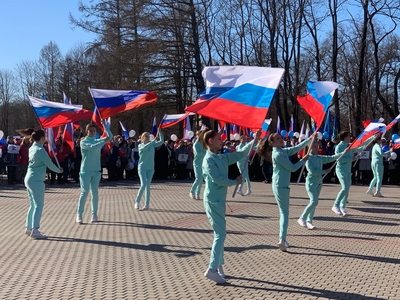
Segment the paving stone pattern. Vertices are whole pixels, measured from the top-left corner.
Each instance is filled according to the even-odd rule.
[[[225,244],[225,271],[229,284],[217,285],[203,276],[208,264],[213,235],[203,209],[203,201],[189,199],[190,181],[156,181],[152,184],[150,211],[134,210],[134,200],[139,185],[137,181],[122,181],[115,183],[103,183],[100,188],[99,223],[90,224],[90,202],[88,198],[82,226],[75,223],[77,200],[80,192],[78,184],[47,187],[41,229],[49,238],[45,240],[34,240],[24,234],[24,225],[28,204],[26,192],[22,185],[11,188],[0,184],[0,217],[3,225],[0,235],[0,299],[400,299],[400,239],[400,188],[384,186],[382,192],[387,198],[375,198],[365,194],[366,186],[351,186],[347,217],[336,216],[331,210],[333,200],[341,187],[333,184],[324,186],[314,222],[317,229],[313,231],[300,227],[296,221],[309,201],[303,184],[291,186],[291,205],[288,241],[291,246],[286,254],[278,249],[278,209],[269,184],[254,182],[252,195],[231,197],[233,188],[229,189],[227,215],[228,235]]]

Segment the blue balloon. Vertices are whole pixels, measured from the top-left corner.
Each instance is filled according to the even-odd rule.
[[[282,130],[281,132],[281,136],[284,137],[288,136],[287,135],[287,134],[286,130]]]
[[[250,137],[253,138],[254,134],[253,132],[250,132]]]
[[[323,134],[323,139],[329,139],[329,133],[325,132]]]
[[[399,139],[400,137],[398,134],[393,134],[392,137],[392,141]]]
[[[292,138],[294,134],[294,132],[293,131],[289,131],[288,134],[289,138]]]

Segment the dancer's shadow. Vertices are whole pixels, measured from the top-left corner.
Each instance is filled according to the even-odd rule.
[[[400,223],[388,222],[382,222],[374,220],[362,219],[350,216],[346,217],[338,218],[339,217],[334,217],[322,216],[324,217],[318,216],[320,217],[314,217],[315,220],[327,221],[332,222],[353,223],[362,224],[372,225],[393,226],[398,226],[399,224]],[[354,209],[358,209],[356,208],[351,208]]]
[[[202,254],[201,252],[188,250],[189,247],[185,246],[170,245],[156,244],[145,245],[139,244],[135,244],[119,242],[112,241],[96,240],[63,237],[49,236],[48,237],[47,241],[56,241],[76,243],[84,243],[97,245],[102,246],[119,247],[132,249],[145,251],[160,252],[165,252],[173,254],[178,257],[188,257],[193,256],[198,254]],[[167,247],[178,248],[185,248],[181,250],[167,249]]]
[[[391,207],[400,208],[400,202],[396,202],[380,201],[362,201],[363,203],[372,205],[381,207],[385,207],[386,206]]]
[[[380,214],[399,214],[400,212],[400,210],[391,208],[380,208],[370,207],[372,208],[364,207],[352,207],[352,209],[357,210],[362,212]]]
[[[283,283],[260,280],[242,277],[226,276],[228,280],[234,280],[239,281],[239,284],[229,282],[229,283],[223,285],[226,289],[231,287],[245,289],[261,291],[281,293],[289,295],[297,294],[300,297],[313,297],[327,299],[353,299],[376,300],[383,300],[387,298],[371,297],[360,294],[348,292],[340,292],[332,290],[314,288],[302,286],[292,285]],[[270,288],[264,286],[266,285],[272,286]],[[258,284],[261,286],[254,286],[254,284]],[[247,280],[247,284],[245,283]]]

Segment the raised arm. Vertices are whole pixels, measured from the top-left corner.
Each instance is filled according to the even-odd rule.
[[[282,166],[284,168],[291,172],[295,172],[297,170],[302,166],[304,162],[302,159],[297,162],[298,163],[293,164],[285,155],[279,154],[274,158],[276,160],[276,164],[278,164]]]
[[[296,153],[297,153],[304,148],[310,143],[310,140],[313,136],[303,141],[299,144],[295,146],[286,148],[282,148],[282,150],[286,151],[288,154],[290,156]]]
[[[154,148],[156,148],[164,143],[164,138],[162,133],[161,132],[161,131],[158,132],[160,139],[159,141],[155,141],[154,139],[153,144]]]

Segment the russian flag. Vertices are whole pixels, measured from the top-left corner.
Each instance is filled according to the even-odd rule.
[[[289,130],[290,131],[294,132],[294,121],[293,114],[291,114],[291,118]]]
[[[106,132],[104,127],[102,123],[101,122],[101,118],[98,110],[96,106],[95,106],[94,110],[92,114],[92,122],[96,124],[103,132],[102,136],[100,137],[106,137]],[[109,116],[108,121],[106,119],[106,124],[107,128],[110,128],[111,124],[111,119]]]
[[[190,115],[195,115],[192,113],[186,113],[182,114],[176,114],[164,115],[164,116],[160,123],[160,128],[166,128],[174,125],[180,122]]]
[[[358,148],[359,147],[368,139],[374,135],[380,132],[383,136],[384,135],[386,131],[386,125],[383,123],[370,123],[358,137],[353,142],[350,147],[350,149]]]
[[[191,137],[189,137],[188,132],[192,131],[191,130],[191,126],[189,116],[187,116],[184,121],[184,138],[188,140],[191,140]]]
[[[395,119],[386,126],[386,129],[389,130],[399,121],[400,121],[400,113]]]
[[[186,109],[186,111],[193,112],[211,118],[249,128],[261,128],[276,90],[281,80],[284,70],[279,68],[250,67],[246,66],[213,66],[204,68],[202,74],[205,79],[206,85],[206,90],[201,93],[197,101]]]
[[[156,117],[154,117],[151,131],[150,132],[151,134],[155,136],[157,134],[157,130]]]
[[[316,124],[316,131],[320,128],[324,120],[325,114],[332,99],[336,89],[338,88],[338,84],[336,82],[326,81],[318,81],[314,82],[310,80],[307,85],[307,94],[304,96],[297,96],[297,100],[298,102],[308,114],[312,118],[313,118]]]
[[[395,140],[394,140],[392,145],[392,149],[394,150],[396,149],[400,149],[400,138]]]
[[[61,126],[69,123],[79,121],[83,119],[90,119],[93,113],[81,107],[83,106],[78,106],[43,100],[30,96],[29,95],[29,100],[40,123],[43,128],[49,128]]]
[[[262,131],[261,138],[264,138],[268,136],[268,129],[272,121],[272,119],[265,119],[265,121],[264,121],[261,129]]]
[[[123,132],[124,138],[127,139],[129,138],[129,133],[124,126],[120,120],[119,122]]]
[[[51,153],[57,153],[57,148],[55,142],[54,133],[53,128],[47,128],[46,130],[48,146],[48,152]]]
[[[155,92],[151,91],[122,90],[115,90],[95,89],[89,88],[90,92],[95,103],[98,109],[99,113],[101,119],[105,119],[121,112],[137,108],[147,104],[155,103],[157,100],[157,96]]]
[[[75,155],[75,151],[74,132],[74,124],[72,123],[67,123],[65,127],[62,135],[63,139],[70,147],[73,152],[74,156]],[[72,104],[64,92],[63,93],[63,100],[64,104],[68,104],[70,105]]]

